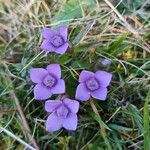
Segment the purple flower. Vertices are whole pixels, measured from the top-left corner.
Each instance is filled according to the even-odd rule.
[[[102,65],[107,66],[111,65],[111,61],[107,59],[103,59],[105,60],[102,60],[101,64],[102,62]]]
[[[50,100],[46,101],[45,105],[45,109],[46,111],[51,113],[47,119],[46,122],[46,130],[50,132],[56,131],[63,127],[64,128],[68,130],[76,130],[77,126],[77,121],[78,121],[76,112],[77,113],[79,109],[79,102],[77,101],[66,98],[62,100]]]
[[[62,26],[60,27],[56,30],[55,30],[51,28],[46,28],[46,27],[42,29],[42,35],[44,38],[44,40],[41,45],[40,48],[46,51],[47,52],[55,52],[60,54],[64,54],[66,51],[69,45],[67,39],[68,31],[67,33],[67,28],[66,26]]]
[[[63,79],[59,79],[61,78],[61,69],[59,64],[50,64],[52,65],[48,65],[46,69],[40,68],[34,68],[30,70],[30,77],[33,82],[37,84],[36,85],[34,88],[34,98],[38,100],[43,100],[48,98],[53,94],[60,94],[65,93],[65,83]]]
[[[95,73],[88,71],[83,70],[80,75],[79,77],[79,81],[80,83],[77,88],[76,93],[76,99],[80,100],[81,101],[86,101],[91,98],[89,97],[92,96],[94,98],[102,100],[105,100],[107,95],[107,87],[109,84],[111,80],[112,76],[113,75],[109,73],[104,71],[98,71]]]

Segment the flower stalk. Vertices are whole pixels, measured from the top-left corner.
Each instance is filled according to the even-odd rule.
[[[99,128],[100,126],[100,133],[102,136],[102,137],[104,140],[107,146],[108,150],[112,150],[111,146],[107,138],[106,129],[102,126],[100,124]],[[93,100],[91,98],[90,102],[90,106],[91,104],[92,109],[97,116],[101,119],[101,118],[95,105]]]

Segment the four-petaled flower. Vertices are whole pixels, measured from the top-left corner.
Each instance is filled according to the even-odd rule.
[[[81,101],[87,101],[90,97],[91,95],[94,98],[101,100],[105,100],[107,95],[107,87],[109,84],[111,80],[112,76],[113,75],[109,73],[104,71],[98,71],[95,73],[88,71],[83,70],[80,75],[79,77],[79,81],[80,83],[77,88],[76,93],[76,99],[80,100]]]
[[[42,100],[47,99],[53,94],[60,94],[65,93],[65,83],[63,79],[61,79],[61,69],[59,64],[51,64],[46,67],[46,69],[42,68],[34,68],[30,70],[30,77],[32,81],[33,82],[37,84],[34,88],[34,98],[38,100]]]
[[[79,109],[79,102],[77,101],[66,98],[62,100],[50,100],[46,101],[45,105],[45,109],[46,111],[51,113],[47,119],[46,122],[46,130],[50,132],[56,131],[63,127],[64,128],[68,130],[76,130],[77,126],[77,121],[78,121],[76,112],[77,113]]]
[[[46,28],[46,27],[42,29],[42,35],[44,38],[44,40],[40,47],[42,49],[46,51],[47,52],[55,52],[60,54],[64,54],[66,51],[69,45],[67,40],[68,30],[67,32],[67,28],[66,26],[62,26],[60,27],[56,30],[55,30],[51,28]]]

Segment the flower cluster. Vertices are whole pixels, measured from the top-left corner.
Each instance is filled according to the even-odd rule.
[[[64,128],[68,130],[76,130],[77,126],[78,119],[77,117],[77,113],[79,109],[79,102],[77,101],[86,101],[90,99],[90,97],[92,97],[99,100],[105,100],[107,96],[108,89],[106,88],[109,86],[112,76],[112,74],[104,71],[96,71],[95,73],[85,70],[82,71],[79,77],[79,85],[77,86],[75,98],[77,100],[72,100],[68,98],[59,99],[55,100],[47,100],[48,99],[54,94],[65,94],[66,92],[65,82],[61,77],[61,68],[59,64],[51,64],[46,67],[46,69],[42,68],[32,68],[30,71],[30,78],[35,85],[34,90],[34,98],[37,100],[46,100],[45,105],[45,110],[50,114],[47,119],[46,124],[46,130],[50,132],[56,131],[63,127]],[[56,30],[49,28],[44,28],[42,31],[42,35],[44,38],[44,40],[40,47],[42,49],[47,52],[55,52],[60,54],[64,54],[69,46],[67,38],[67,27],[63,26],[62,26]]]

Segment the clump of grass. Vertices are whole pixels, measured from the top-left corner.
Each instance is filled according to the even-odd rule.
[[[8,1],[2,0],[0,5],[1,15],[1,28],[0,75],[0,141],[1,149],[16,149],[23,150],[25,147],[31,149],[36,147],[43,150],[48,149],[112,149],[116,150],[135,149],[143,149],[148,150],[150,146],[147,141],[150,141],[149,130],[149,96],[148,91],[150,87],[150,38],[149,5],[149,1],[143,0],[144,1],[134,0],[132,6],[125,0],[119,2],[111,0],[112,1],[104,0],[105,1],[82,0],[56,1],[33,1],[17,0]],[[109,71],[113,73],[113,79],[109,91],[108,99],[104,102],[94,100],[94,112],[91,106],[90,102],[82,103],[80,108],[78,128],[76,132],[70,132],[63,130],[53,133],[46,133],[44,123],[46,118],[46,114],[43,109],[43,103],[34,101],[33,96],[33,88],[29,79],[28,72],[31,67],[43,67],[51,63],[60,63],[63,69],[63,77],[65,78],[67,90],[70,98],[74,99],[75,92],[78,82],[78,74],[83,69],[95,71],[100,69]],[[39,46],[42,40],[40,32],[42,26],[54,27],[63,23],[69,25],[69,39],[72,45],[69,53],[62,56],[55,54],[46,54],[39,50]],[[102,67],[100,61],[105,58],[111,60],[112,65],[108,67]]]

